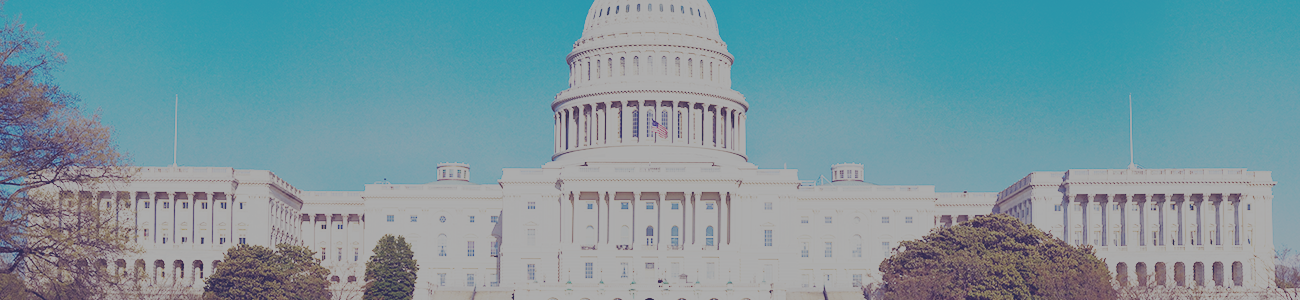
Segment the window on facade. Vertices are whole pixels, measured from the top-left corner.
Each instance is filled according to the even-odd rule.
[[[469,223],[475,223],[476,219],[476,216],[469,216]]]
[[[880,222],[885,223],[890,223],[890,217],[889,217],[885,216],[887,217],[882,217],[882,221]]]
[[[499,219],[499,216],[491,216],[490,219],[491,223],[498,223]]]
[[[389,222],[395,222],[395,216],[393,215],[387,215],[386,217],[386,221]]]
[[[825,242],[824,253],[824,257],[833,257],[833,250],[832,243],[834,242]]]
[[[169,202],[162,202],[163,206],[162,208],[165,209],[169,209]]]
[[[182,202],[182,209],[188,209],[189,207],[189,202]]]
[[[764,210],[773,210],[773,203],[771,202],[765,202],[764,205]]]
[[[246,244],[246,238],[239,238],[239,244]]]
[[[343,257],[343,248],[337,248],[337,261],[342,261]]]
[[[1112,204],[1112,210],[1119,210],[1120,206],[1119,204]]]
[[[361,248],[354,248],[354,261],[359,261],[359,249]]]
[[[809,257],[809,243],[807,242],[802,242],[801,254],[801,257],[805,258]]]
[[[773,230],[764,230],[764,246],[770,247],[773,246]]]
[[[593,203],[589,203],[586,205],[588,210],[594,209],[594,205]]]
[[[188,242],[187,237],[182,237],[181,243],[186,243]]]
[[[239,209],[242,209],[240,210],[244,209],[244,204],[246,204],[242,202],[240,203],[239,204]]]
[[[527,229],[527,245],[530,246],[534,246],[536,243],[536,229]]]
[[[527,264],[526,270],[527,274],[527,280],[536,280],[536,265],[534,264]]]
[[[445,286],[446,284],[446,273],[438,273],[439,280],[439,285],[441,286]]]
[[[220,244],[224,245],[226,241],[226,238],[219,238],[219,244]]]
[[[808,224],[809,222],[809,217],[805,216],[802,216],[801,219],[800,223],[803,224]]]
[[[225,202],[220,202],[220,205],[219,205],[221,209],[227,209],[227,203]],[[148,206],[146,202],[146,204],[146,209]]]
[[[714,204],[712,203],[706,203],[706,210],[713,210],[714,208]]]
[[[909,223],[907,224],[913,223],[913,217],[909,216],[907,217],[905,217],[905,223]]]
[[[491,242],[490,243],[490,255],[494,257],[498,255],[499,253],[499,247],[498,242],[494,241],[493,241]]]
[[[594,263],[590,262],[586,262],[584,265],[584,278],[591,279],[594,277]]]
[[[418,220],[418,215],[410,215],[410,222],[417,222]]]
[[[825,216],[824,219],[824,223],[828,224],[832,224],[833,222],[833,217],[831,216]]]
[[[620,203],[621,209],[625,210],[628,209],[629,209],[629,203],[625,202],[621,202],[623,203]]]
[[[205,237],[201,237],[200,240],[200,244],[205,244],[206,239]]]
[[[327,229],[327,225],[326,224],[322,224],[321,226],[320,224],[320,229],[325,230],[323,229]]]
[[[671,203],[671,209],[674,210],[678,210],[679,208],[679,203]]]
[[[337,227],[337,229],[341,230],[342,228],[343,230],[343,224],[338,224]]]
[[[853,282],[852,285],[854,287],[862,287],[863,282],[863,274],[853,274],[852,277]]]
[[[647,262],[646,264],[645,262],[645,269],[655,269],[655,263],[651,262]]]
[[[652,210],[654,209],[654,205],[653,202],[646,202],[646,209],[648,210]]]
[[[628,278],[628,275],[629,263],[625,262],[621,262],[620,265],[622,270],[621,273],[620,278]]]
[[[467,244],[467,256],[470,257],[474,257],[475,255],[475,242],[473,241],[468,241]]]
[[[1247,204],[1247,210],[1251,210],[1251,204]]]
[[[206,202],[201,202],[201,209],[208,209],[208,203]]]
[[[444,234],[440,234],[437,239],[438,251],[438,256],[442,256],[443,257],[447,256],[446,247],[447,247],[448,239],[446,235]]]
[[[475,286],[475,274],[471,273],[469,273],[468,275],[467,273],[466,286],[471,287]]]
[[[536,209],[536,202],[527,202],[527,209],[531,210]]]
[[[638,137],[639,135],[640,121],[638,110],[634,110],[630,113],[632,113],[632,133],[631,137]]]
[[[167,243],[168,239],[167,237],[163,237],[162,239],[162,243],[165,244]]]
[[[890,252],[891,248],[890,247],[890,242],[882,242],[881,245],[881,251],[886,255]]]

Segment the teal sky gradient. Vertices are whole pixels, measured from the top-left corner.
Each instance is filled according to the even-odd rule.
[[[737,59],[733,86],[751,102],[748,157],[762,168],[800,168],[802,180],[818,179],[835,162],[865,163],[867,181],[883,184],[933,184],[941,191],[999,191],[1032,171],[1058,171],[1073,168],[1123,168],[1128,164],[1127,95],[1134,96],[1137,163],[1148,168],[1246,168],[1273,172],[1277,243],[1300,248],[1300,202],[1300,158],[1300,15],[1300,1],[832,1],[711,0],[724,39]],[[144,167],[171,164],[172,95],[181,95],[179,165],[269,169],[304,190],[355,190],[385,178],[396,183],[433,182],[436,163],[454,161],[472,164],[475,183],[494,183],[504,167],[537,167],[550,160],[552,128],[549,104],[566,85],[565,57],[580,34],[590,0],[538,1],[107,1],[9,0],[4,11],[56,40],[69,60],[56,79],[68,91],[81,95],[86,111],[97,111],[114,130],[118,145]]]

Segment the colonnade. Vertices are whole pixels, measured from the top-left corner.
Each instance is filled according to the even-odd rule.
[[[1131,264],[1127,262],[1119,262],[1114,265],[1115,281],[1122,286],[1167,286],[1190,287],[1240,287],[1248,285],[1247,266],[1240,261],[1197,261],[1193,262],[1139,262]]]
[[[586,55],[572,59],[570,63],[571,71],[570,86],[607,82],[666,80],[677,80],[686,79],[700,83],[730,88],[730,58],[722,59],[720,54],[710,55],[679,52],[683,50],[692,51],[692,48],[672,48],[660,50],[635,48],[633,49],[620,49],[620,53],[609,53],[593,55]],[[653,35],[656,33],[646,33],[641,35]],[[665,33],[665,37],[671,36]]]
[[[555,115],[555,153],[559,154],[589,147],[619,145],[654,144],[686,145],[719,149],[740,154],[744,154],[746,114],[744,110],[729,106],[689,101],[649,100],[629,100],[579,104],[558,109]]]
[[[607,249],[612,250],[656,250],[719,249],[724,245],[731,243],[731,193],[694,191],[688,192],[616,192],[612,191],[590,192],[568,191],[561,200],[562,217],[561,244],[579,245],[585,250]]]
[[[1249,221],[1255,218],[1251,197],[1232,193],[1171,193],[1166,194],[1078,194],[1069,196],[1068,201],[1055,207],[1057,211],[1067,208],[1064,213],[1065,241],[1075,244],[1090,244],[1096,246],[1199,246],[1252,245],[1254,231]]]

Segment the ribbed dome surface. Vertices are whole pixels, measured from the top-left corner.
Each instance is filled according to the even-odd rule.
[[[582,40],[613,34],[640,32],[656,32],[691,35],[700,37],[721,43],[716,22],[711,8],[706,0],[596,0],[589,12],[584,29]]]

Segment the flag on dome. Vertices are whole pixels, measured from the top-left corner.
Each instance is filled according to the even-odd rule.
[[[668,129],[662,124],[652,119],[652,123],[655,131],[658,135],[659,138],[668,138]]]

